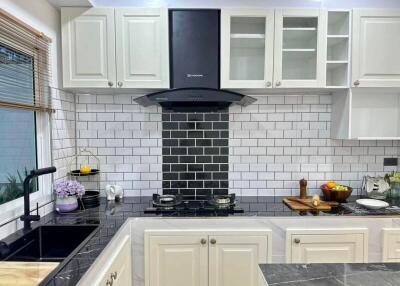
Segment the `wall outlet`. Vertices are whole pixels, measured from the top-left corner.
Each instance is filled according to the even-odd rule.
[[[398,166],[398,158],[384,158],[384,166]]]

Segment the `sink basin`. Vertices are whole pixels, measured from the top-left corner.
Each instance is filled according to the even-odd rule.
[[[72,253],[77,250],[94,234],[98,227],[98,225],[44,225],[36,228],[23,235],[22,237],[9,244],[6,253],[1,260],[6,261],[14,261],[57,262],[61,262],[67,258]]]

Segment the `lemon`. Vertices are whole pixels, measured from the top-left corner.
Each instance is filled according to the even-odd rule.
[[[87,174],[91,172],[92,170],[93,169],[89,166],[82,166],[80,169],[80,173],[85,174]]]

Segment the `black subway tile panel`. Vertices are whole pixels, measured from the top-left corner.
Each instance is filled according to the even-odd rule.
[[[229,126],[229,115],[227,109],[221,112],[201,113],[176,113],[171,111],[163,110],[162,118],[163,158],[163,181],[162,185],[164,194],[174,194],[179,193],[186,195],[224,194],[228,192],[228,186]]]

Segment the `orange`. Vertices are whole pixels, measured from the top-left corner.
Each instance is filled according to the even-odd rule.
[[[326,185],[329,189],[331,189],[335,188],[337,184],[335,182],[329,181],[331,182],[327,182]]]

